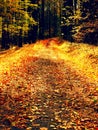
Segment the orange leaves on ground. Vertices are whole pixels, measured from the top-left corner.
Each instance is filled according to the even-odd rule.
[[[76,52],[80,51],[78,46],[73,48],[69,44],[65,44],[61,45],[58,39],[48,39],[44,40],[40,40],[38,44],[34,45],[28,45],[12,53],[5,55],[0,61],[1,62],[0,66],[2,69],[2,73],[0,81],[1,81],[0,86],[0,119],[1,119],[0,123],[0,127],[2,127],[2,130],[5,128],[20,129],[22,128],[28,130],[37,128],[41,130],[60,129],[90,129],[90,128],[94,129],[98,127],[98,120],[94,118],[98,116],[97,87],[98,87],[96,83],[90,83],[87,78],[82,75],[82,71],[78,70],[77,66],[78,63],[74,64],[78,60],[79,62],[79,67],[82,67],[81,57],[79,57],[74,61],[72,57],[76,58],[77,53]],[[6,68],[10,68],[8,71],[4,72],[3,65],[5,65],[4,69]],[[67,52],[68,49],[72,49],[72,52]]]

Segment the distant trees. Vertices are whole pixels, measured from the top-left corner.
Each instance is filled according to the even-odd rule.
[[[96,0],[86,0],[82,3],[81,12],[81,19],[80,23],[78,27],[78,32],[74,35],[76,40],[79,42],[84,42],[93,44],[97,44],[98,42],[98,1]]]
[[[60,23],[61,19],[60,21],[61,12],[61,8],[62,0],[40,0],[39,3],[40,10],[39,13],[39,34],[40,38],[44,38],[51,37],[59,36],[61,32],[60,31]]]
[[[32,15],[32,12],[35,10],[33,9],[38,7],[37,4],[33,4],[29,1],[31,0],[1,0],[0,3],[0,18],[2,19],[1,22],[2,29],[1,30],[2,39],[1,46],[2,48],[6,48],[7,49],[9,45],[7,45],[11,42],[18,45],[18,46],[22,46],[22,43],[20,43],[20,41],[23,42],[24,41],[23,37],[24,39],[28,33],[28,32],[30,28],[30,26],[34,25],[38,24],[37,23],[34,19]],[[27,9],[32,8],[29,10]]]
[[[97,24],[98,18],[98,0],[71,0],[73,1],[66,0],[65,2],[64,0],[62,11],[62,18],[61,22],[62,34],[64,38],[72,41],[83,42],[89,42],[93,43],[93,42],[90,37],[92,35],[94,36],[96,40],[95,41],[97,44],[98,40],[98,28],[97,30],[98,26]]]
[[[94,34],[95,38],[95,42],[98,42],[98,27],[97,23],[98,19],[98,0],[47,0],[0,0],[0,38],[1,48],[5,48],[6,49],[10,47],[10,44],[19,45],[17,46],[21,47],[23,43],[29,42],[29,43],[33,42],[37,39],[42,39],[52,37],[62,37],[66,39],[71,41],[84,42],[89,42],[90,36]]]

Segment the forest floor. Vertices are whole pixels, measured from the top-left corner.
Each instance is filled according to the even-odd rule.
[[[37,40],[37,44],[25,45],[21,48],[14,47],[7,51],[1,52],[0,57],[0,130],[98,130],[98,47],[90,45],[84,44],[70,43],[67,41],[61,41],[55,38],[54,39],[50,39],[38,41]]]

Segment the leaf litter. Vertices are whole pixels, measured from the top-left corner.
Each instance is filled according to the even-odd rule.
[[[41,46],[40,52],[36,47],[34,51],[30,47],[35,45],[29,45],[21,49],[14,52],[10,54],[12,59],[8,59],[8,61],[12,61],[8,67],[7,56],[5,61],[2,57],[2,59],[5,63],[8,69],[2,70],[0,82],[0,130],[93,130],[98,128],[98,94],[97,89],[98,87],[96,83],[87,81],[84,76],[80,74],[74,69],[65,62],[64,59],[60,59],[55,53],[55,51],[48,47]],[[19,54],[19,61],[18,58],[13,62],[13,57],[17,57]]]

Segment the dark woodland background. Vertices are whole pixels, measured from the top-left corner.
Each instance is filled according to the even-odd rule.
[[[71,41],[71,42],[86,43],[97,45],[98,45],[98,0],[0,0],[0,49],[8,49],[12,46],[17,46],[22,47],[23,44],[29,43],[33,43],[37,40],[39,39],[43,39],[55,37],[59,37],[63,39]]]

